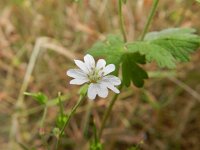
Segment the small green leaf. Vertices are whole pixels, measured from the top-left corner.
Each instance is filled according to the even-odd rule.
[[[144,64],[145,62],[145,57],[138,53],[134,53],[132,54],[126,55],[123,57],[122,70],[123,81],[125,85],[125,86],[129,87],[132,80],[135,86],[140,87],[142,87],[144,84],[144,79],[147,79],[148,77],[147,72],[138,65],[138,63],[140,64]]]
[[[43,105],[45,104],[45,106],[48,100],[47,96],[43,93],[39,92],[38,93],[34,93],[24,92],[24,95],[31,96],[32,97],[38,102]]]
[[[97,129],[95,124],[92,120],[92,124],[93,128],[92,126],[93,130],[93,137],[90,143],[90,148],[88,149],[93,150],[103,150],[103,146],[100,141],[99,137],[97,135]]]
[[[90,150],[103,150],[103,147],[101,143],[99,141],[98,143],[93,141],[90,143]]]
[[[64,125],[67,119],[67,116],[65,115],[60,114],[60,116],[59,114],[56,121],[57,127],[62,128]]]

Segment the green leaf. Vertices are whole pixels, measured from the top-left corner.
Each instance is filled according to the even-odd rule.
[[[90,145],[89,150],[103,150],[103,144],[101,144],[101,142],[98,136],[97,135],[97,131],[96,126],[94,122],[92,122],[93,128],[93,136],[94,136],[90,142]]]
[[[125,86],[130,86],[132,81],[137,87],[141,87],[144,83],[144,79],[148,78],[147,73],[137,64],[143,64],[146,62],[150,62],[155,61],[160,67],[164,67],[172,69],[176,67],[176,62],[184,62],[189,60],[189,54],[195,51],[200,45],[200,37],[195,34],[195,30],[190,28],[171,28],[167,29],[157,32],[151,32],[146,35],[144,41],[138,41],[130,43],[124,43],[120,37],[113,35],[108,36],[105,41],[96,42],[88,52],[95,57],[104,57],[109,65],[109,63],[115,64],[116,68],[117,68],[115,74],[117,74],[121,62],[122,64],[122,74]]]
[[[116,68],[116,72],[115,70],[114,74],[117,74],[119,67],[119,63],[120,65],[122,55],[125,53],[124,50],[124,43],[122,39],[118,36],[114,35],[109,35],[106,39],[105,41],[100,41],[94,44],[91,49],[87,50],[89,51],[87,52],[95,57],[103,57],[105,58],[107,63],[110,64],[110,63],[115,64]]]
[[[145,42],[141,41],[143,42],[139,42],[129,43],[126,45],[127,49],[127,53],[135,53],[137,52],[141,54],[146,56],[147,63],[148,62],[156,61],[159,66],[162,67],[174,68],[175,66],[175,60],[171,53],[169,52],[165,49],[158,45]]]
[[[103,147],[101,143],[99,141],[98,143],[93,141],[90,143],[90,148],[88,149],[93,150],[103,150]]]
[[[191,33],[195,33],[196,30],[191,28],[167,28],[169,29],[165,29],[161,31],[156,31],[150,32],[147,34],[145,36],[144,40],[147,41],[151,41],[155,40],[160,39],[170,38],[182,35],[186,35],[187,36],[182,38],[186,38],[189,34],[189,36],[197,36]]]
[[[144,41],[129,43],[126,44],[126,48],[127,53],[133,53],[138,52],[141,54],[146,56],[147,63],[148,62],[150,62],[155,61],[160,67],[175,68],[177,60],[178,61],[184,62],[189,61],[189,54],[196,50],[200,45],[200,37],[194,34],[195,30],[194,29],[186,28],[172,28],[170,29],[166,29],[159,32],[151,32],[146,35]]]
[[[144,84],[144,79],[147,79],[148,77],[148,76],[145,70],[141,68],[138,64],[144,64],[145,62],[145,57],[138,53],[134,53],[132,54],[131,54],[123,56],[122,71],[123,81],[125,85],[125,86],[129,87],[131,82],[132,81],[134,85],[138,87],[142,87]]]
[[[61,129],[64,125],[67,119],[67,116],[65,115],[59,114],[57,118],[56,123],[57,127],[59,127]]]
[[[38,93],[34,93],[24,92],[24,95],[31,96],[32,97],[38,102],[43,105],[45,104],[45,106],[48,100],[47,96],[43,93],[39,92]]]
[[[195,34],[195,30],[190,28],[169,28],[171,29],[166,29],[162,31],[158,32],[154,32],[148,33],[145,37],[145,41],[152,43],[150,44],[155,44],[163,48],[172,54],[174,58],[178,61],[185,62],[189,61],[189,54],[195,51],[200,45],[200,37]]]

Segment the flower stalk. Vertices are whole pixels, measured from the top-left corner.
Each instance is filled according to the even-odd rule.
[[[123,16],[122,11],[122,7],[123,3],[122,0],[118,0],[118,12],[120,20],[119,19],[120,23],[120,28],[123,36],[124,42],[127,42],[126,32],[125,29]]]
[[[119,95],[120,94],[115,94],[109,104],[108,109],[106,109],[106,113],[105,111],[102,122],[100,128],[98,136],[99,138],[100,139],[102,135],[103,130],[105,126],[106,122],[108,118],[115,103]],[[123,87],[123,84],[121,84],[119,88],[120,92]]]
[[[68,115],[67,114],[67,119],[65,123],[64,124],[64,125],[61,130],[58,136],[57,142],[56,145],[56,150],[58,150],[60,143],[60,141],[65,129],[68,125],[71,118],[74,114],[76,111],[76,110],[80,105],[83,101],[85,97],[86,93],[85,94],[81,94],[79,98],[77,103],[76,104],[72,109]]]
[[[158,6],[159,0],[154,0],[153,3],[153,5],[150,11],[150,14],[149,15],[146,23],[143,31],[141,36],[140,40],[143,41],[146,34],[148,30],[152,20],[155,14],[157,6]]]

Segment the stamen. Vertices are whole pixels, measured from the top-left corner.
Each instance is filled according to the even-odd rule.
[[[98,69],[96,68],[92,68],[92,69],[88,75],[88,77],[91,83],[97,83],[100,79],[101,81],[101,79],[103,76],[104,72],[102,72],[103,68]]]

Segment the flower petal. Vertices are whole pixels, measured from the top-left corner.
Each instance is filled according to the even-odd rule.
[[[84,56],[85,65],[87,66],[90,71],[91,71],[91,69],[95,67],[95,61],[93,57],[94,56],[92,56],[88,54]]]
[[[108,96],[108,91],[107,87],[103,84],[101,84],[97,83],[99,84],[94,84],[96,87],[97,93],[100,97],[105,98]]]
[[[89,81],[86,77],[85,79],[74,79],[70,81],[70,84],[81,85],[84,83],[85,83]]]
[[[103,69],[104,75],[106,75],[114,71],[115,69],[115,65],[114,64],[110,64],[108,65]]]
[[[89,86],[87,94],[89,99],[94,100],[96,97],[97,93],[96,88],[92,82]]]
[[[106,63],[107,62],[103,59],[99,59],[97,62],[96,68],[98,69],[103,68],[105,67]]]
[[[83,71],[87,74],[89,71],[85,63],[79,60],[74,60],[76,65]]]
[[[113,75],[107,75],[109,76],[105,76],[103,77],[101,82],[107,82],[116,86],[116,85],[120,85],[121,84],[121,80],[117,77]]]
[[[103,82],[100,84],[103,84],[108,88],[111,90],[116,93],[120,93],[120,91],[112,84],[108,82]]]
[[[77,78],[82,79],[83,78],[87,78],[87,74],[85,74],[82,70],[78,69],[69,69],[66,73],[67,75],[73,78]]]
[[[109,83],[107,87],[111,90],[116,93],[120,93],[120,91],[114,86],[110,84]]]
[[[122,84],[121,83],[121,82],[119,78],[112,75],[110,75],[108,76],[103,77],[103,78],[100,82],[100,83],[111,90],[116,93],[120,93],[120,91],[114,86]]]

